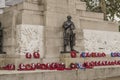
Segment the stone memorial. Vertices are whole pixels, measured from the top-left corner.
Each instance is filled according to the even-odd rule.
[[[6,54],[0,54],[0,67],[1,71],[0,76],[0,80],[115,80],[113,79],[120,80],[120,66],[119,51],[120,53],[119,45],[120,37],[119,33],[118,24],[111,22],[103,20],[103,13],[98,13],[90,12],[86,11],[86,3],[79,0],[25,0],[22,2],[18,3],[4,9],[4,13],[0,15],[0,20],[2,24],[3,28],[3,52],[6,52]],[[72,18],[73,23],[69,25],[69,23],[63,25],[63,24],[69,14]],[[75,57],[72,58],[69,52],[74,50],[76,50],[80,53],[76,53]],[[68,32],[64,32],[64,29],[67,27],[73,28],[71,30],[65,29],[69,31]],[[66,54],[61,54],[61,51],[70,51]],[[70,36],[67,40],[66,35],[70,35],[73,37],[70,41]],[[66,41],[70,44],[65,45]],[[81,67],[82,63],[85,66]],[[65,35],[63,37],[63,32]],[[69,32],[70,31],[72,32],[72,34]],[[63,39],[65,39],[65,43]]]

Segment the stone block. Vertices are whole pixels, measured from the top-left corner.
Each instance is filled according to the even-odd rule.
[[[94,69],[87,69],[89,70],[85,70],[87,77],[86,75],[87,79],[88,80],[94,80],[96,76],[94,75],[96,74]]]
[[[4,9],[4,13],[10,12],[14,10],[17,10],[17,6],[15,5],[16,6],[7,7]]]
[[[84,44],[84,40],[80,40],[76,39],[76,45],[74,46],[83,46]]]
[[[84,29],[89,29],[96,30],[107,31],[111,31],[118,32],[119,28],[118,30],[118,24],[117,24],[110,22],[95,20],[97,21],[93,20],[83,19],[80,19],[80,24],[83,30]],[[103,25],[100,25],[101,24]]]
[[[76,26],[77,24],[76,28],[76,30],[78,26],[79,28],[78,23],[79,25],[79,19],[76,17],[75,16],[76,14],[60,13],[59,11],[59,13],[55,12],[51,12],[47,11],[43,14],[47,15],[45,17],[46,22],[45,20],[45,26],[48,27],[53,27],[62,28],[63,23],[67,20],[67,16],[70,15],[72,16],[72,20],[75,24]],[[51,18],[52,18],[52,19],[51,20]]]
[[[17,76],[13,75],[7,75],[8,76],[4,79],[6,80],[17,80],[18,79]]]
[[[4,32],[4,41],[6,39],[10,39],[12,36],[11,29],[12,31],[11,27],[7,27],[9,28],[5,28],[3,34]]]
[[[111,77],[104,79],[107,80],[119,80],[120,78],[119,76],[115,77]]]
[[[108,70],[111,70],[108,72],[110,72],[109,76],[112,77],[119,76],[118,73],[118,69],[117,68],[119,67],[114,68],[116,67],[112,67]]]
[[[12,21],[13,17],[13,12],[7,12],[9,13],[4,13],[2,17],[2,24],[4,27],[8,27],[12,26],[13,22],[12,24],[13,19]]]
[[[28,14],[23,13],[22,16],[22,24],[26,24],[37,25],[43,25],[43,16],[38,15],[34,15]]]
[[[79,10],[84,10],[85,12],[86,8],[86,3],[84,2],[79,2],[81,1],[77,2],[76,3],[76,9]]]
[[[0,80],[5,80],[5,76],[1,75],[0,76]]]
[[[16,4],[17,8],[15,8],[19,11],[24,9],[23,3]]]
[[[47,38],[46,43],[47,48],[48,46],[51,47],[62,47],[63,46],[62,41],[62,39],[56,39],[52,38],[54,39],[48,39]]]
[[[7,38],[9,39],[5,39],[4,42],[5,42],[3,46],[13,46],[12,43],[13,39],[11,38]]]
[[[87,80],[87,75],[86,70],[78,70],[78,80]]]
[[[42,13],[42,11],[38,11],[28,10],[22,10],[21,13],[34,15],[42,15],[40,16],[44,15]]]
[[[44,80],[44,76],[43,73],[36,73],[35,75],[35,79],[33,80]]]
[[[43,80],[42,74],[39,74],[39,75],[35,73],[33,74],[24,74],[24,80],[39,80]],[[38,79],[38,78],[39,78],[40,79]],[[23,79],[22,78],[22,80],[23,80]]]
[[[46,33],[45,31],[45,37],[48,39],[59,39],[59,41],[62,37],[63,39],[63,34],[62,27],[57,27],[59,28],[55,27],[48,28],[50,27],[46,28],[45,29]]]
[[[56,73],[54,72],[46,72],[48,73],[44,73],[44,80],[56,80]]]
[[[39,5],[26,2],[23,3],[23,8],[29,10],[35,10],[39,11],[40,9],[40,7]],[[42,8],[44,7],[40,6],[42,7],[41,9],[44,10]]]
[[[104,19],[103,15],[104,17],[103,13],[98,13],[86,11],[79,11],[79,16],[82,17],[87,18],[96,19],[103,20]]]
[[[5,65],[10,64],[15,64],[15,59],[13,58],[6,58],[4,62]]]
[[[64,71],[60,72],[62,71],[56,72],[56,80],[77,80],[77,78],[76,71],[74,70],[70,71]]]
[[[43,64],[44,63],[51,63],[56,62],[60,62],[59,56],[58,58],[56,57],[57,58],[53,57],[55,58],[51,57],[48,56],[42,59]]]
[[[21,12],[17,14],[16,23],[17,25],[22,24],[22,12]]]
[[[25,80],[25,76],[24,75],[26,74],[21,74],[17,75],[18,79],[21,80]]]
[[[3,51],[7,53],[8,54],[14,54],[15,52],[15,46],[3,46]]]
[[[26,0],[26,2],[37,4],[38,4],[38,0],[30,0]],[[40,1],[42,0],[39,0]]]
[[[57,23],[58,19],[57,16],[59,16],[55,13],[49,13],[51,12],[47,13],[46,11],[45,15],[46,13],[46,22],[45,20],[46,27],[58,27],[58,25],[61,26],[58,24]],[[52,21],[51,19],[52,17]],[[62,26],[62,24],[60,25]]]
[[[97,68],[99,69],[95,69],[95,71],[94,76],[95,74],[94,78],[97,79],[102,79],[106,78],[106,73],[105,75],[106,71],[105,73],[106,68]]]
[[[51,58],[55,57],[59,57],[61,50],[60,52],[60,47],[56,46],[46,46],[45,49],[45,54],[46,52],[45,56],[48,57],[53,57]]]
[[[66,5],[70,2],[66,0],[63,0],[59,1],[61,0],[56,0],[56,4],[57,2],[56,7],[58,8],[62,8],[67,9],[68,7],[68,5]]]
[[[46,2],[48,6],[50,4],[48,3],[56,5],[56,1],[58,0],[47,0]]]

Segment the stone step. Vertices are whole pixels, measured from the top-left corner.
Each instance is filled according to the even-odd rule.
[[[63,71],[49,70],[43,70],[27,71],[2,71],[4,70],[0,71],[0,80],[106,80],[107,77],[107,80],[119,80],[120,78],[120,77],[117,76],[120,76],[120,67],[106,67],[104,68],[97,68],[93,69],[79,70],[69,70],[65,71],[67,70]]]

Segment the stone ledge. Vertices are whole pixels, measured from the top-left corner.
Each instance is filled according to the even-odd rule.
[[[42,5],[33,4],[28,2],[22,2],[24,3],[17,4],[13,6],[9,7],[7,7],[4,9],[4,13],[14,10],[20,10],[18,11],[26,9],[27,10],[40,11],[44,11],[44,6]]]
[[[10,54],[0,54],[0,58],[20,58],[20,55]]]
[[[32,73],[36,73],[49,72],[54,72],[58,70],[41,70],[29,71],[11,71],[5,70],[7,71],[0,70],[0,75],[11,74],[9,75],[16,74],[25,74]]]
[[[72,60],[70,53],[64,53],[66,54],[61,54],[60,57],[63,58],[71,58]],[[83,59],[90,58],[103,58],[105,57],[86,57]],[[75,58],[82,58],[84,57],[80,57],[80,53],[77,53],[77,57]],[[110,57],[111,57],[110,54],[106,54],[106,57],[105,58]]]
[[[120,68],[120,66],[118,65],[114,66],[98,66],[93,68],[93,69],[97,69],[106,68]]]

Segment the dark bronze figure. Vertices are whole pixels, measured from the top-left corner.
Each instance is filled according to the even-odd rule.
[[[3,41],[3,30],[1,22],[0,23],[0,54],[2,52],[2,48],[3,44],[2,45]]]
[[[3,30],[1,22],[0,23],[0,54],[6,53],[4,52],[3,51]]]
[[[72,51],[76,51],[74,50],[75,42],[75,33],[73,31],[75,28],[75,26],[73,22],[71,21],[72,17],[71,16],[67,16],[67,21],[64,22],[63,27],[64,31],[63,35],[64,39],[64,51],[61,51],[64,53]],[[70,51],[67,51],[67,46],[70,46]]]

